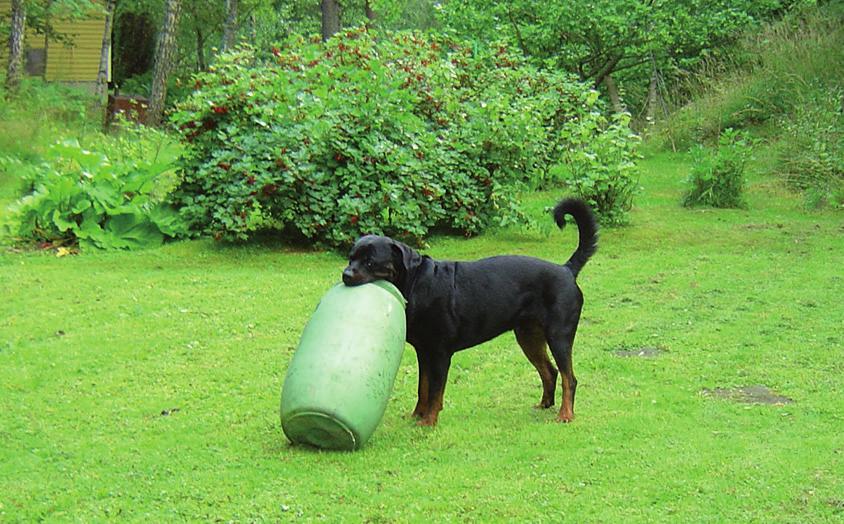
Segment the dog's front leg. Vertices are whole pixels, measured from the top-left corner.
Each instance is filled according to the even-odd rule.
[[[430,409],[429,402],[429,359],[425,352],[417,349],[416,351],[419,375],[418,388],[418,398],[416,406],[411,416],[418,419],[424,417]]]
[[[439,413],[443,407],[443,400],[444,392],[451,360],[451,354],[444,352],[437,352],[428,357],[428,371],[426,377],[428,387],[426,400],[427,402],[427,410],[423,412],[418,424],[424,426],[432,426],[436,425]]]

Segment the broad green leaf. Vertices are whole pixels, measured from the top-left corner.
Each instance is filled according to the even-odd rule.
[[[112,247],[121,248],[136,248],[151,247],[156,245],[160,245],[163,241],[163,235],[157,226],[140,213],[127,213],[111,217],[106,223],[105,231],[112,235]]]

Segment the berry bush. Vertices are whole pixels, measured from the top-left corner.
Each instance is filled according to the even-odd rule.
[[[519,189],[549,184],[549,167],[560,162],[573,126],[580,126],[586,105],[595,104],[594,92],[566,75],[536,70],[502,47],[483,52],[449,40],[406,33],[376,35],[362,28],[343,32],[326,43],[295,38],[265,53],[245,46],[223,57],[212,69],[195,77],[195,91],[172,115],[187,145],[180,165],[182,181],[172,198],[194,232],[229,240],[245,240],[263,229],[291,233],[309,241],[335,246],[346,245],[363,233],[381,233],[418,243],[434,227],[472,235],[492,225],[503,225],[523,219],[515,198]]]

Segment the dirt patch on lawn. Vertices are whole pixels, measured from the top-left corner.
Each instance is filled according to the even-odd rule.
[[[763,385],[748,386],[729,388],[718,388],[710,389],[706,388],[702,390],[702,394],[706,396],[724,399],[736,402],[753,404],[780,405],[789,404],[794,401],[790,398],[780,395]]]

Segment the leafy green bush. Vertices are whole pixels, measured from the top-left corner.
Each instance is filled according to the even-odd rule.
[[[699,71],[690,75],[687,89],[694,99],[676,111],[656,131],[656,137],[675,149],[683,149],[700,142],[715,143],[723,128],[750,129],[761,124],[779,125],[781,120],[789,121],[808,103],[813,103],[812,91],[836,92],[840,87],[844,69],[844,10],[834,2],[820,6],[808,2],[796,4],[793,10],[781,19],[756,30],[748,32],[736,47],[722,53],[719,59],[703,62]]]
[[[563,153],[563,162],[552,169],[552,174],[564,181],[573,193],[587,201],[597,213],[603,225],[621,225],[627,222],[634,196],[639,191],[638,172],[635,162],[639,157],[636,148],[638,139],[629,129],[630,116],[626,114],[617,114],[610,120],[601,113],[593,111],[582,115],[578,126],[572,126],[562,131],[569,148]]]
[[[163,201],[169,188],[175,184],[172,161],[158,158],[149,148],[149,141],[140,140],[139,133],[147,137],[156,131],[145,130],[115,139],[106,138],[100,146],[114,153],[112,157],[82,147],[76,139],[54,144],[41,162],[31,163],[15,158],[0,158],[0,167],[17,172],[26,186],[26,195],[14,204],[6,228],[10,234],[20,240],[45,242],[57,245],[78,245],[83,249],[92,247],[105,249],[138,248],[160,244],[166,238],[175,238],[186,234],[186,229],[177,212]]]
[[[742,133],[728,128],[722,132],[717,149],[713,152],[701,146],[693,150],[693,165],[687,182],[690,186],[683,198],[683,205],[687,207],[698,206],[709,206],[721,208],[739,208],[745,206],[743,195],[745,183],[745,167],[750,158],[751,148],[749,141]]]
[[[259,52],[247,47],[221,58],[212,71],[196,76],[196,93],[179,107],[173,118],[188,144],[181,166],[183,181],[173,198],[194,231],[230,240],[247,239],[259,230],[289,231],[311,241],[343,246],[363,233],[382,233],[416,241],[434,228],[448,228],[472,235],[491,225],[522,220],[515,198],[518,186],[544,184],[549,166],[566,148],[564,128],[581,125],[575,117],[591,91],[566,76],[539,71],[524,64],[502,47],[483,54],[448,40],[401,33],[375,36],[364,30],[350,30],[324,43],[294,38],[263,61]]]
[[[803,191],[809,207],[819,207],[826,204],[835,207],[844,207],[844,108],[841,103],[844,98],[844,91],[839,89],[830,91],[812,90],[807,96],[806,102],[798,107],[794,118],[783,125],[785,131],[779,146],[778,156],[779,164],[777,168],[779,173],[785,176],[790,185]]]

